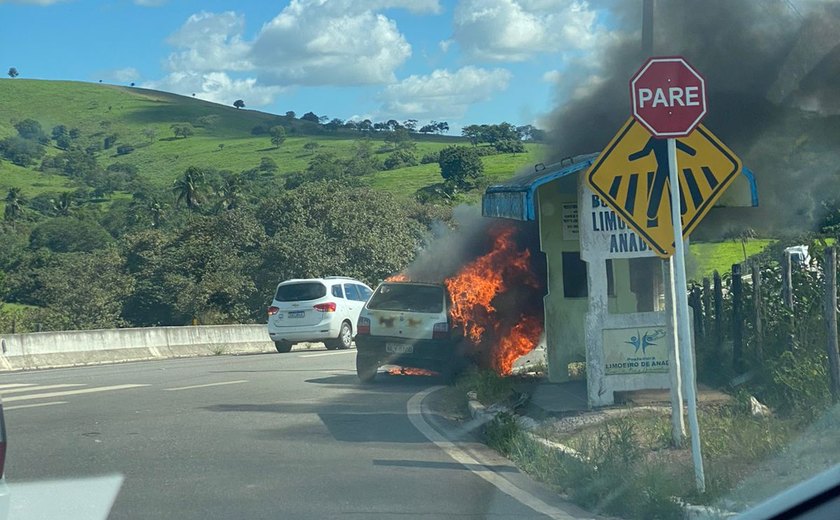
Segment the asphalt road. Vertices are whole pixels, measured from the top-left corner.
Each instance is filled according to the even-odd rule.
[[[101,501],[108,501],[87,478],[103,476],[123,479],[109,518],[247,519],[270,518],[545,518],[454,460],[419,431],[408,418],[406,407],[412,396],[440,382],[434,377],[381,375],[375,385],[359,385],[354,370],[355,350],[334,352],[312,351],[246,356],[224,356],[1,374],[0,388],[5,404],[9,443],[6,472],[12,495],[12,520],[31,517],[32,511],[62,501],[58,483],[26,487],[25,482],[63,480],[77,483],[73,496],[86,493]]]

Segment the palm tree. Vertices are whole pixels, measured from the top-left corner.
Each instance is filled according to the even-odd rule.
[[[70,209],[73,200],[71,194],[68,192],[64,192],[59,195],[58,200],[52,200],[53,208],[58,215],[64,216],[68,216],[70,213]]]
[[[152,219],[152,223],[154,228],[159,228],[165,219],[165,211],[163,207],[160,202],[152,198],[147,205],[147,209]]]
[[[221,203],[225,210],[232,210],[237,208],[242,198],[243,185],[244,185],[242,177],[238,174],[232,174],[224,179],[221,188]]]
[[[9,188],[6,198],[5,196],[5,202],[4,219],[12,223],[13,230],[15,227],[15,221],[21,217],[23,212],[23,204],[25,201],[21,193],[21,189],[17,187]]]
[[[201,196],[200,192],[204,182],[204,171],[194,166],[188,167],[183,176],[175,181],[173,185],[173,191],[176,196],[176,205],[183,201],[187,206],[191,219],[191,214],[193,209],[201,204]]]

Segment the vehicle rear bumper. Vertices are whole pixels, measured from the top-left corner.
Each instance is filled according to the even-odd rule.
[[[330,320],[314,325],[310,325],[299,327],[279,327],[268,325],[268,332],[272,341],[287,341],[291,342],[320,341],[328,340],[337,338],[340,330],[341,322],[337,320]]]
[[[356,336],[356,344],[358,355],[369,356],[376,359],[380,365],[394,365],[438,370],[462,357],[464,353],[461,348],[462,342],[450,339],[444,340],[431,340],[411,339],[395,337],[384,337]],[[411,345],[414,350],[410,353],[400,353],[388,352],[386,344]]]

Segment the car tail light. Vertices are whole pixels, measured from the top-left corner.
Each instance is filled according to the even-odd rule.
[[[328,302],[314,305],[314,309],[320,312],[336,312],[336,302]]]
[[[275,306],[269,306],[267,310],[268,316],[273,316],[279,312],[279,308]]]
[[[371,322],[369,318],[365,317],[359,317],[357,324],[357,332],[356,330],[357,335],[370,335],[370,328]]]
[[[448,339],[449,326],[447,322],[442,322],[434,324],[433,329],[433,339]]]
[[[6,436],[4,419],[3,414],[3,405],[1,400],[0,402],[0,477],[4,476],[4,469],[6,449]]]

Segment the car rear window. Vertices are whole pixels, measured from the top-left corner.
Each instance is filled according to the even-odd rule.
[[[384,284],[377,289],[367,304],[368,309],[430,313],[439,313],[443,311],[443,304],[444,296],[443,287],[406,284]]]
[[[325,297],[327,289],[325,285],[319,282],[301,282],[297,283],[285,284],[278,286],[275,298],[276,301],[290,302],[293,301],[307,301]]]

